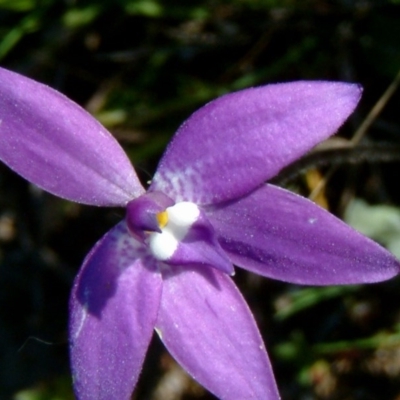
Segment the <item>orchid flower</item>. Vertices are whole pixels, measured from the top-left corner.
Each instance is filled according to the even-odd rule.
[[[222,96],[199,109],[179,128],[161,160],[149,188],[145,191],[127,157],[112,135],[84,110],[53,89],[17,74],[0,69],[0,159],[12,169],[39,187],[62,198],[89,205],[126,207],[126,218],[107,233],[88,254],[74,282],[70,302],[70,349],[74,388],[78,400],[128,400],[135,386],[154,330],[172,355],[195,380],[221,399],[278,399],[279,395],[267,353],[251,312],[232,280],[235,265],[264,276],[298,284],[321,285],[375,282],[391,278],[399,272],[399,262],[384,249],[310,201],[288,191],[265,182],[314,146],[336,132],[358,103],[362,91],[358,85],[335,82],[294,82],[253,88]]]

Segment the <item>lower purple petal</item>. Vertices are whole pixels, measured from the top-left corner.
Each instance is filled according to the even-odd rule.
[[[161,278],[150,261],[140,257],[144,249],[127,232],[125,223],[120,223],[101,239],[87,257],[81,270],[75,281],[70,300],[70,350],[75,392],[78,400],[108,400],[112,399],[129,400],[138,378],[151,337],[159,306],[161,290]]]
[[[164,283],[161,304],[156,329],[160,337],[170,352],[185,369],[200,383],[220,399],[264,399],[269,400],[280,399],[271,367],[261,338],[251,313],[242,297],[230,278],[224,274],[211,268],[172,267],[163,271]]]
[[[356,231],[328,212],[307,199],[272,185],[264,185],[253,193],[238,200],[208,208],[206,212],[218,235],[220,243],[234,264],[267,277],[295,283],[317,285],[362,283],[383,281],[392,277],[399,273],[400,265],[393,255],[377,244]]]

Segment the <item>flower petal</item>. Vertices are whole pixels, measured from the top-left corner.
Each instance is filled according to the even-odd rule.
[[[206,213],[214,227],[221,244],[234,264],[267,277],[295,283],[316,285],[361,283],[382,281],[390,278],[399,273],[400,264],[388,251],[356,231],[334,216],[307,199],[272,185],[263,185],[260,189],[241,199],[209,208]]]
[[[58,92],[44,85],[22,76],[0,68],[0,159],[19,174],[36,185],[53,194],[74,201],[87,204],[103,206],[122,206],[144,191],[125,153],[110,133],[89,114],[79,106]]]
[[[152,269],[151,263],[140,257],[143,250],[135,240],[128,234],[125,223],[120,223],[99,241],[86,259],[73,287],[70,303],[70,348],[75,392],[78,400],[107,400],[111,399],[128,400],[137,381],[152,333],[158,310],[161,292],[161,276]]]
[[[282,168],[298,158],[318,143],[335,133],[356,106],[361,94],[361,89],[358,85],[334,82],[299,82],[278,84],[244,90],[223,96],[211,102],[196,112],[180,127],[161,160],[150,190],[159,190],[178,201],[190,201],[200,204],[209,204],[234,199],[247,193],[278,173]]]
[[[231,279],[224,274],[210,268],[175,267],[163,271],[164,282],[163,291],[156,331],[170,352],[185,369],[201,384],[221,399],[264,399],[271,400],[279,398],[271,367],[261,338],[249,309]]]

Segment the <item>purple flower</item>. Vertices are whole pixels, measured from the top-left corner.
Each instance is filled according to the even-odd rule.
[[[385,250],[308,200],[265,182],[318,143],[334,133],[354,109],[362,91],[357,85],[329,82],[298,82],[248,89],[221,97],[198,110],[181,126],[165,152],[149,189],[145,192],[124,152],[109,132],[80,107],[52,89],[9,71],[0,70],[0,158],[14,170],[36,185],[58,196],[84,204],[127,207],[126,218],[102,238],[88,255],[74,283],[70,303],[70,348],[75,392],[79,399],[129,399],[138,378],[154,328],[174,358],[199,382],[221,399],[278,399],[279,395],[265,348],[250,311],[230,277],[234,273],[233,264],[265,276],[299,284],[320,285],[374,282],[388,279],[399,272],[399,263]]]

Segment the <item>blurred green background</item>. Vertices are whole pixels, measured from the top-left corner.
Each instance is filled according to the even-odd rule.
[[[62,92],[86,108],[112,132],[127,152],[144,183],[150,179],[165,146],[181,122],[197,108],[218,95],[254,85],[301,79],[322,79],[358,82],[365,88],[361,105],[340,133],[342,139],[330,140],[324,147],[285,171],[274,182],[307,196],[318,186],[325,175],[331,178],[314,199],[400,256],[400,94],[397,90],[400,65],[400,1],[336,0],[211,0],[207,1],[149,0],[82,1],[78,0],[0,0],[0,65],[46,83]],[[68,362],[67,329],[68,294],[75,274],[88,250],[106,231],[124,216],[123,210],[86,207],[63,201],[41,192],[0,164],[0,400],[73,400]],[[237,270],[235,278],[255,315],[270,354],[283,400],[400,400],[400,279],[374,285],[323,288],[301,287],[273,281]],[[172,360],[158,340],[154,337],[134,399],[165,400],[213,399],[211,395],[191,380]],[[380,99],[384,102],[364,128],[359,143],[349,141]],[[381,97],[390,86],[391,92]]]

